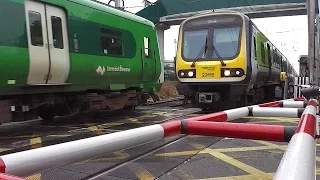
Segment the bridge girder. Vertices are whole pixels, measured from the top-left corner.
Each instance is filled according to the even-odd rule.
[[[306,3],[289,3],[285,4],[273,4],[267,5],[245,6],[241,7],[225,8],[213,10],[206,10],[193,12],[183,13],[165,16],[159,18],[159,23],[165,23],[169,25],[177,25],[181,24],[182,21],[189,17],[200,14],[204,14],[212,12],[218,12],[233,11],[240,12],[245,14],[251,18],[255,18],[274,17],[283,16],[302,15],[306,15],[307,13]]]

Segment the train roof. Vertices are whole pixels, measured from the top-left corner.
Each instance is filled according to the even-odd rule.
[[[122,11],[101,2],[90,0],[66,0],[77,4],[79,4],[101,11],[118,16],[124,18],[134,21],[150,26],[154,27],[154,24],[150,21],[146,19],[129,12]],[[49,2],[51,1],[49,0],[48,0]]]

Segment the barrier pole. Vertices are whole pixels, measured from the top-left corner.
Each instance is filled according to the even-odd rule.
[[[316,108],[318,103],[315,99],[311,99],[308,104],[301,117],[296,130],[281,161],[276,173],[274,179],[279,180],[289,180],[312,179],[316,179],[316,159],[315,161],[316,153],[316,145],[315,141],[316,129],[316,125],[318,122],[316,114]]]
[[[196,121],[181,121],[181,131],[183,134],[194,135],[200,135],[211,136],[224,137],[246,139],[263,140],[268,141],[289,142],[296,129],[295,126],[269,125],[255,124],[248,124],[225,122],[218,122]]]

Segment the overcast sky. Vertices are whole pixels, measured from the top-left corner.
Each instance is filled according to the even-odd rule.
[[[287,57],[297,71],[299,66],[298,61],[300,55],[307,55],[308,51],[307,21],[307,16],[291,16],[285,17],[269,18],[253,19],[253,21],[262,32],[269,38],[272,43],[276,45],[279,50]],[[178,30],[179,26],[172,26],[170,29],[165,31],[165,60],[172,60],[175,55],[175,48],[174,39],[178,37]],[[143,0],[124,0],[126,10],[135,13],[139,11],[143,8]],[[107,2],[110,0],[99,0],[103,2]],[[154,2],[157,0],[148,0]]]

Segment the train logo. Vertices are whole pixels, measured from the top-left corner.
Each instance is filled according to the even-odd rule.
[[[96,71],[98,74],[99,75],[103,76],[106,70],[104,66],[100,67],[102,66],[99,66]]]

